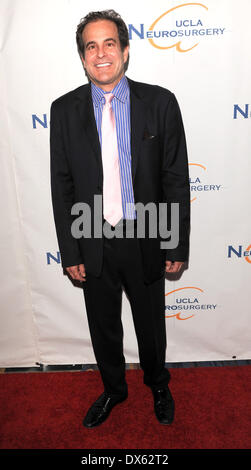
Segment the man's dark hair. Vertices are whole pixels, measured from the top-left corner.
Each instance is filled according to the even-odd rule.
[[[83,31],[87,24],[91,22],[95,22],[99,20],[108,20],[114,22],[117,26],[120,45],[122,52],[124,51],[125,47],[129,45],[129,35],[127,27],[125,23],[119,14],[112,9],[108,9],[110,10],[105,10],[101,11],[91,12],[81,19],[77,27],[76,36],[76,40],[79,54],[84,57],[85,52],[85,48],[82,36]],[[128,58],[125,64],[125,71],[127,70],[129,59],[129,54]]]

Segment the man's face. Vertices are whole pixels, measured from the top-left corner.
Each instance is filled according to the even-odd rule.
[[[99,20],[88,24],[87,24],[82,34],[85,50],[84,59],[82,56],[81,58],[87,73],[91,81],[105,91],[111,91],[121,79],[124,74],[124,64],[127,60],[129,47],[126,47],[123,52],[121,50],[117,27],[114,22],[107,20]]]

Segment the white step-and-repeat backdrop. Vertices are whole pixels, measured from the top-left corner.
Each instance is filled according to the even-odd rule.
[[[95,363],[89,334],[82,289],[74,286],[62,271],[52,212],[50,193],[49,146],[50,105],[55,98],[85,83],[86,79],[75,43],[75,31],[80,19],[90,11],[113,8],[120,13],[129,27],[130,37],[130,62],[127,74],[129,78],[166,87],[175,93],[182,111],[189,152],[192,210],[191,250],[189,267],[179,279],[166,280],[166,323],[168,343],[166,362],[244,359],[251,357],[250,286],[251,262],[250,180],[251,168],[250,150],[251,146],[251,68],[250,55],[251,33],[251,4],[249,0],[205,0],[201,3],[174,0],[138,1],[28,0],[1,0],[0,8],[1,62],[0,114],[1,170],[0,174],[1,234],[1,305],[0,328],[0,367],[33,366],[37,363],[56,364]],[[123,298],[124,350],[127,363],[138,361],[137,345],[129,303]]]

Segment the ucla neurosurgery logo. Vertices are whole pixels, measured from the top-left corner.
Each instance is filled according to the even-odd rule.
[[[251,113],[250,106],[249,104],[245,104],[240,106],[239,104],[234,104],[233,113],[233,119],[239,119],[237,118],[247,119],[251,118]]]
[[[217,182],[208,180],[207,171],[207,167],[200,163],[189,163],[189,171],[190,179],[189,177],[190,184],[191,202],[195,201],[201,193],[208,193],[217,192],[222,189],[222,185]]]
[[[248,245],[248,247],[246,243],[246,245],[229,245],[228,248],[228,258],[232,259],[236,259],[237,258],[245,260],[247,263],[251,264],[251,244]]]
[[[162,13],[155,19],[149,27],[142,23],[138,25],[132,24],[128,25],[130,39],[138,38],[143,39],[147,39],[152,47],[162,50],[166,50],[174,48],[179,52],[183,53],[188,52],[195,48],[201,40],[212,36],[217,37],[221,37],[227,29],[221,25],[215,24],[209,24],[208,15],[208,7],[201,3],[192,2],[177,5]]]
[[[213,311],[217,308],[217,304],[209,303],[204,301],[203,294],[204,296],[204,290],[198,287],[190,286],[188,287],[182,287],[171,291],[165,294],[166,298],[165,315],[166,318],[172,318],[174,317],[178,320],[187,320],[192,318],[198,313],[202,311]]]

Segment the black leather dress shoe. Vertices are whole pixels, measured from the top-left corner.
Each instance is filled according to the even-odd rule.
[[[174,401],[170,391],[168,387],[167,388],[163,388],[155,390],[153,388],[152,391],[154,399],[154,408],[156,416],[158,420],[161,424],[163,424],[167,425],[172,423],[174,418]]]
[[[104,391],[97,400],[93,404],[89,409],[83,421],[83,426],[90,428],[97,426],[104,422],[109,415],[114,406],[124,401],[127,397],[127,395],[121,398],[117,397],[111,396]]]

